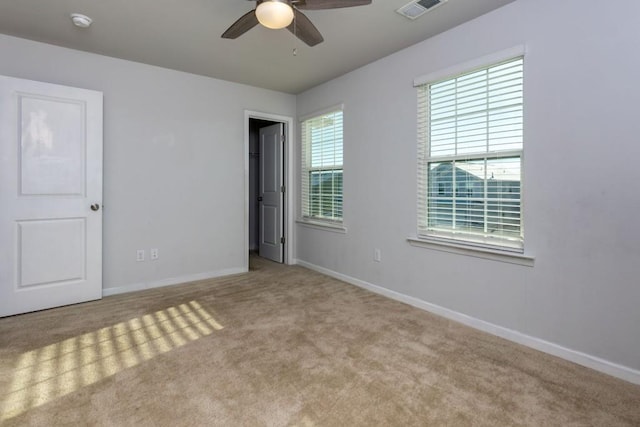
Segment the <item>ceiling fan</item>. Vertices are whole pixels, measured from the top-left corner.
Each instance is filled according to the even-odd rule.
[[[222,34],[221,38],[235,39],[251,29],[259,23],[268,28],[277,29],[286,28],[306,44],[310,46],[315,46],[324,40],[320,33],[307,16],[299,10],[313,10],[343,8],[370,4],[373,0],[256,0],[256,8],[242,16]]]

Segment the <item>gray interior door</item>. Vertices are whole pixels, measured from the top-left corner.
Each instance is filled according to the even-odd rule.
[[[261,199],[260,206],[260,220],[261,228],[260,233],[259,252],[260,256],[282,263],[283,259],[283,170],[283,150],[284,132],[282,122],[260,129],[259,133],[260,139],[260,195]]]

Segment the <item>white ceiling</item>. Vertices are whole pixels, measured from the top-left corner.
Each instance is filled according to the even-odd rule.
[[[1,0],[0,5],[0,33],[212,77],[295,94],[350,71],[507,4],[515,0],[451,0],[412,22],[394,12],[410,0],[374,0],[370,6],[305,12],[324,36],[325,42],[311,48],[296,39],[288,30],[271,30],[258,26],[234,41],[219,37],[239,16],[255,8],[255,1],[235,0]],[[68,17],[73,12],[86,14],[94,20],[93,26],[85,30],[74,27]],[[298,55],[292,55],[295,47]]]

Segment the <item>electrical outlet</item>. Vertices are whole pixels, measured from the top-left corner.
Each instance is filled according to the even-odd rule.
[[[144,261],[145,259],[145,250],[139,249],[136,253],[136,261],[139,262]]]
[[[157,260],[159,257],[159,252],[158,248],[151,248],[150,251],[150,259],[153,260]]]
[[[374,250],[374,261],[377,262],[381,262],[381,250],[377,248],[375,249]]]

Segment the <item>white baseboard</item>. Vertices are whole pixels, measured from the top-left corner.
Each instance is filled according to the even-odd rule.
[[[116,287],[103,288],[102,293],[103,297],[125,293],[173,285],[201,280],[203,280],[243,273],[245,273],[249,270],[242,268],[233,268],[184,276],[170,278],[147,282],[133,284]]]
[[[376,293],[458,322],[471,327],[529,347],[618,378],[636,384],[640,384],[640,371],[599,358],[585,353],[570,349],[548,341],[478,319],[450,309],[440,306],[376,285],[297,259],[296,264]]]

